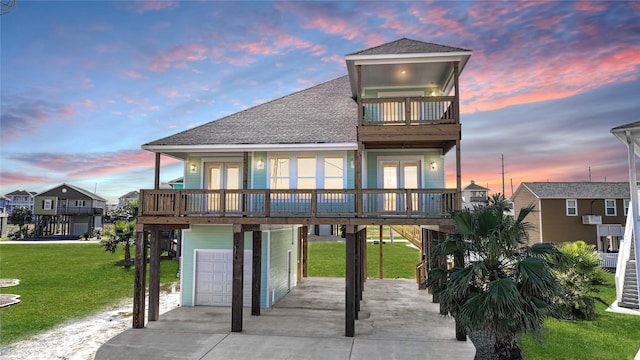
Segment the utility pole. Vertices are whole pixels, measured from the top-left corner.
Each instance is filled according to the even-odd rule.
[[[501,166],[502,172],[501,170],[502,178],[502,195],[505,196],[505,188],[504,171],[504,156],[505,155],[501,154]]]
[[[589,181],[590,182],[592,181],[591,172],[591,168],[589,165],[588,169]]]

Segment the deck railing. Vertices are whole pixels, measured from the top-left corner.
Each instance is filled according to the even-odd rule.
[[[363,109],[361,125],[410,125],[433,124],[453,124],[458,123],[459,118],[455,111],[456,98],[452,96],[443,96],[439,97],[419,97],[362,99]]]
[[[355,189],[337,190],[187,190],[166,190],[141,190],[140,216],[203,216],[236,217],[240,216],[253,217],[308,217],[312,218],[329,217],[374,217],[438,218],[447,217],[456,204],[456,189],[367,189],[362,191],[362,206],[356,210],[357,194]]]

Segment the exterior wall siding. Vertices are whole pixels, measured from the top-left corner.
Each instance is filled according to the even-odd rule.
[[[288,251],[292,252],[291,287],[296,286],[297,272],[297,226],[287,226],[263,231],[262,245],[262,276],[261,281],[262,285],[260,299],[261,307],[268,307],[288,293],[288,278],[289,272],[287,271]],[[231,250],[233,245],[233,227],[229,225],[192,225],[190,230],[182,232],[181,284],[181,301],[183,306],[194,306],[194,291],[195,249],[216,249]],[[252,232],[244,233],[245,250],[252,250]]]
[[[625,222],[625,218],[623,212],[623,199],[616,199],[617,211],[617,216],[605,216],[604,199],[577,199],[578,209],[578,216],[566,216],[566,199],[542,199],[544,210],[542,219],[543,229],[543,236],[545,241],[557,243],[570,242],[581,240],[590,245],[597,246],[597,225],[586,225],[582,224],[582,215],[598,215],[602,217],[602,224],[618,224],[624,226]]]
[[[537,197],[529,191],[526,187],[522,187],[521,191],[519,191],[513,199],[514,212],[516,217],[519,216],[521,209],[531,204],[535,205],[534,211],[527,216],[525,220],[530,223],[533,228],[529,230],[529,244],[539,243],[547,240],[542,237],[540,226],[540,216],[542,209]]]
[[[381,157],[396,157],[400,158],[410,156],[419,156],[421,161],[421,187],[426,189],[433,188],[445,188],[445,183],[444,160],[438,151],[420,150],[422,151],[373,151],[371,150],[366,152],[366,188],[373,189],[378,189],[383,187],[378,180],[378,162]],[[437,171],[431,171],[429,165],[434,161],[437,166]]]
[[[297,283],[297,263],[298,255],[297,251],[298,237],[298,226],[288,226],[270,231],[270,247],[269,262],[270,266],[269,293],[269,304],[271,305],[279,300],[289,292],[289,284],[291,284],[291,288],[295,287]],[[291,268],[288,270],[289,252],[291,250]]]
[[[233,246],[233,225],[192,225],[190,230],[183,231],[182,236],[182,249],[181,270],[180,274],[181,278],[181,301],[183,306],[194,306],[194,291],[195,249],[219,249],[232,250]],[[252,238],[251,233],[245,233],[244,239],[245,250],[252,250]],[[266,292],[261,293],[261,307],[264,303],[262,299],[266,300]],[[263,261],[262,269],[264,275],[266,272],[266,265]],[[263,255],[267,252],[263,245]]]

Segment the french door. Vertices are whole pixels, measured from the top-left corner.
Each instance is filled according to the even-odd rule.
[[[397,161],[382,161],[380,168],[382,184],[383,189],[389,190],[398,189],[415,189],[419,188],[420,180],[419,176],[420,172],[420,162],[413,160],[401,160]],[[417,198],[411,199],[405,199],[404,192],[396,192],[390,191],[383,194],[383,208],[385,212],[393,212],[404,213],[407,208],[407,201],[411,201],[412,208],[416,209],[417,203]]]
[[[241,163],[229,162],[221,162],[219,163],[207,163],[207,177],[206,181],[208,190],[237,190],[241,188]],[[219,212],[223,211],[228,212],[237,212],[241,210],[239,193],[229,193],[222,199],[220,193],[214,193],[209,195],[208,202],[208,207],[210,211]],[[224,204],[220,201],[224,200]]]

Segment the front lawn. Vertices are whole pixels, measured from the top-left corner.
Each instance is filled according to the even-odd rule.
[[[345,277],[345,242],[310,242],[309,245],[308,266],[309,276],[314,277]],[[416,266],[420,260],[420,254],[417,249],[409,246],[407,242],[398,242],[392,243],[386,242],[383,246],[383,272],[384,278],[415,278],[415,270]],[[371,278],[375,278],[379,277],[379,244],[367,243],[367,276]]]
[[[121,247],[115,253],[105,252],[100,244],[43,244],[25,245],[3,244],[0,248],[0,278],[16,278],[20,280],[20,285],[1,289],[2,293],[17,294],[21,296],[21,303],[0,309],[0,344],[6,344],[19,339],[51,328],[67,320],[80,318],[90,315],[133,295],[134,268],[127,269],[114,265],[124,257]],[[163,259],[161,265],[161,284],[175,282],[178,265],[177,261]]]
[[[544,326],[544,335],[538,342],[529,335],[519,339],[526,360],[541,360],[551,359],[558,360],[585,359],[614,360],[633,359],[640,348],[640,315],[629,315],[607,312],[604,304],[596,303],[598,315],[597,319],[592,321],[576,320],[571,321],[565,320],[547,319]],[[606,273],[606,285],[599,287],[601,291],[598,295],[608,304],[614,303],[616,295],[613,274]]]

